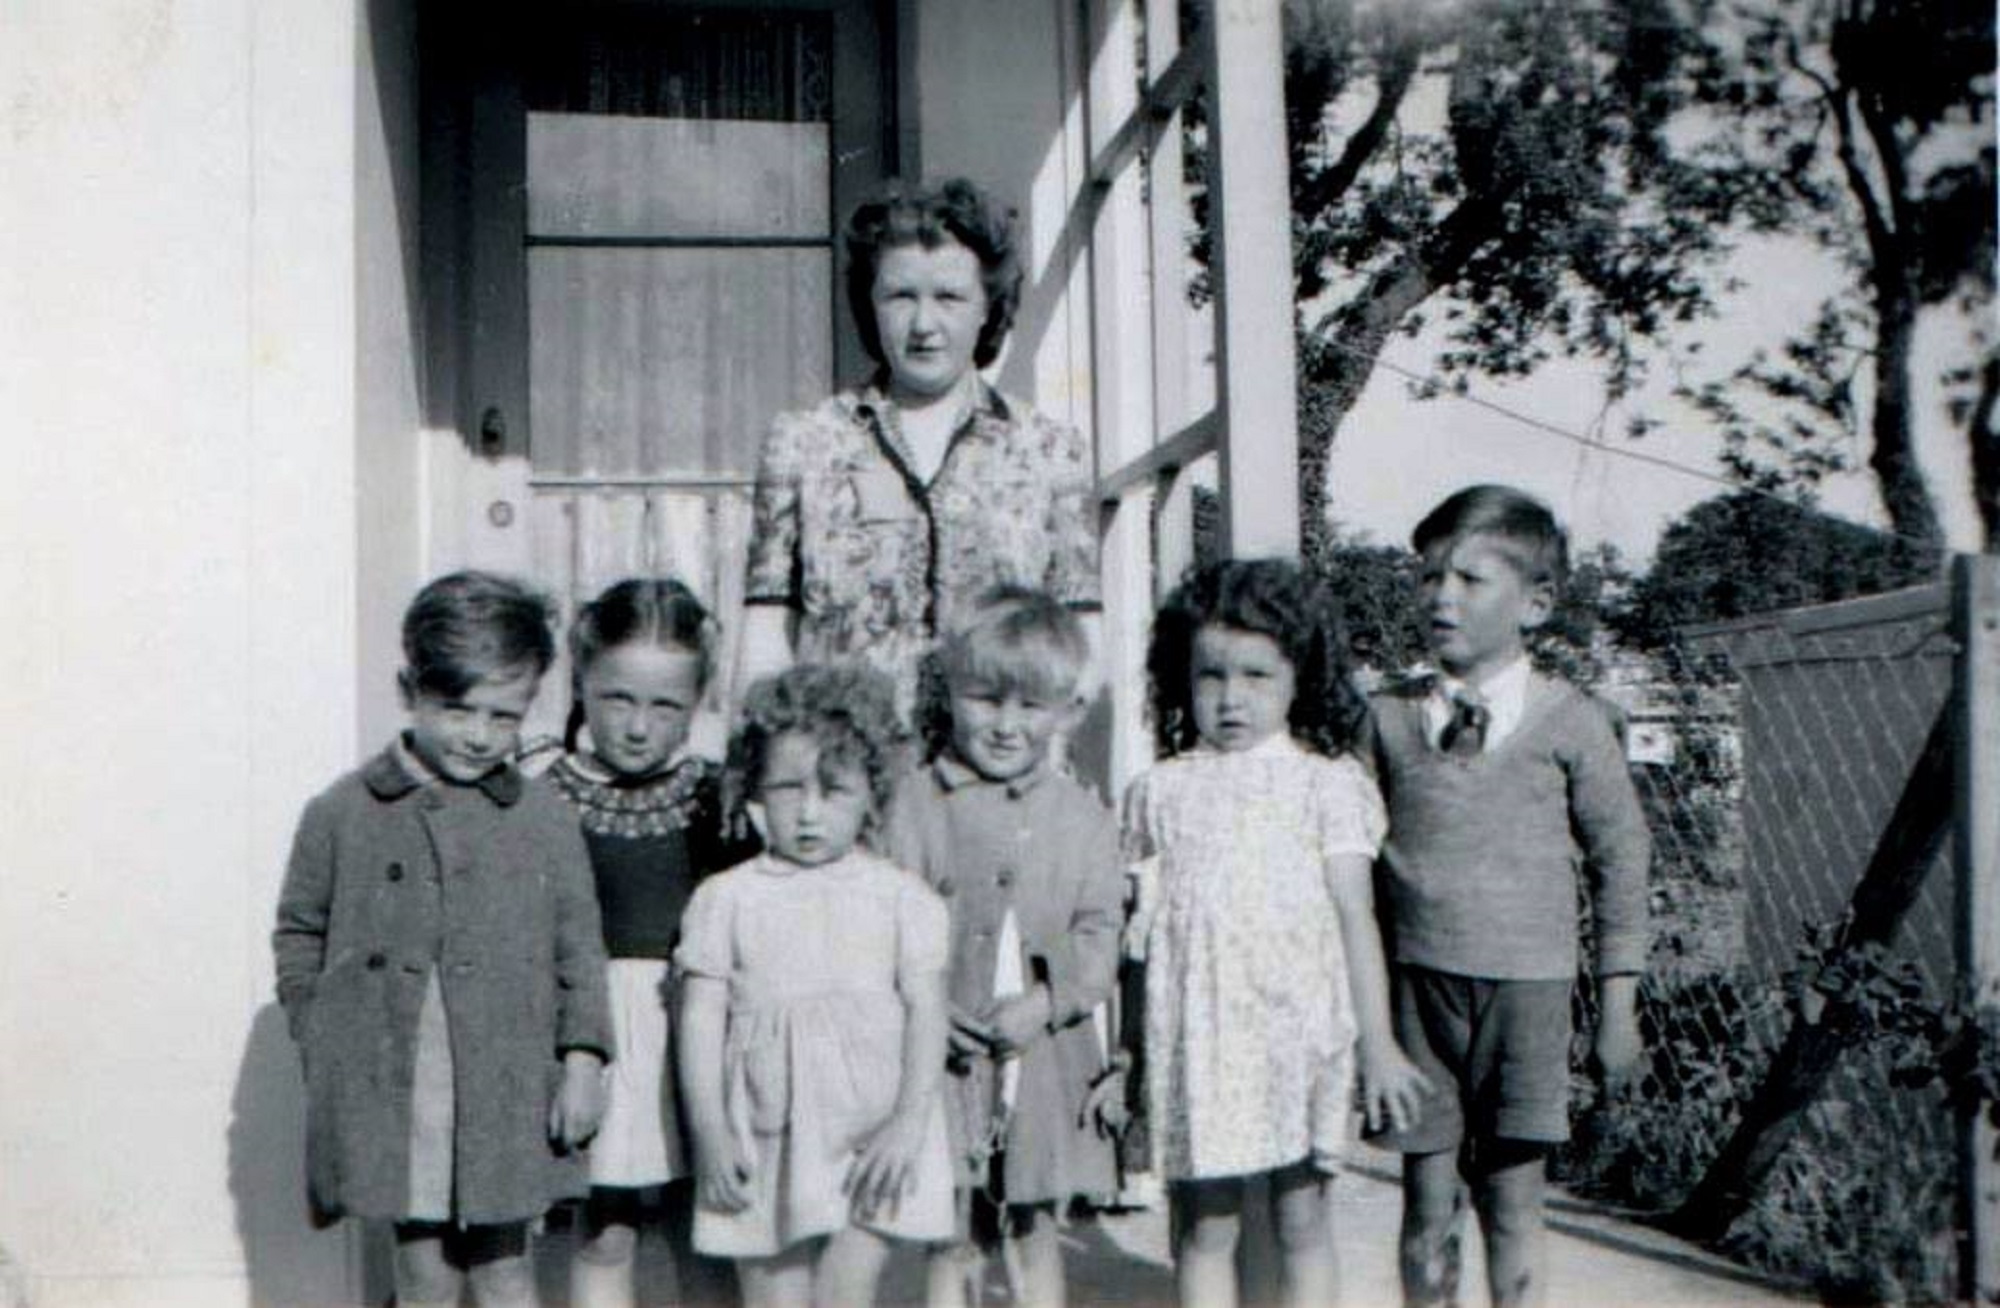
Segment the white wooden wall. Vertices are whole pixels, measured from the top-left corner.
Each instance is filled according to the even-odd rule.
[[[1297,443],[1287,162],[1284,139],[1281,6],[1217,2],[1191,49],[1181,49],[1174,0],[1087,0],[1085,21],[1091,54],[1086,90],[1089,175],[1096,206],[1091,232],[1093,362],[1099,491],[1105,514],[1105,660],[1114,701],[1113,782],[1120,786],[1153,757],[1145,710],[1144,653],[1152,611],[1193,559],[1192,488],[1211,485],[1222,498],[1225,548],[1233,555],[1294,555],[1298,547]],[[1197,313],[1188,298],[1190,217],[1183,175],[1182,104],[1204,80],[1207,86],[1214,299],[1211,313]]]

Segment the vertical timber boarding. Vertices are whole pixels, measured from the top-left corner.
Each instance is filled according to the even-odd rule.
[[[1957,767],[1955,790],[1957,839],[1959,967],[1965,993],[1975,1008],[2000,1006],[2000,555],[1960,555],[1954,562],[1953,588],[1960,663],[1956,679]],[[1986,1114],[1992,1106],[1975,1101],[1966,1111],[1960,1183],[1961,1299],[1972,1304],[2000,1304],[2000,1135]]]
[[[1094,393],[1099,502],[1104,515],[1104,662],[1113,706],[1112,782],[1119,787],[1153,758],[1145,711],[1144,645],[1155,602],[1194,557],[1191,464],[1217,455],[1225,544],[1231,555],[1296,555],[1299,540],[1295,377],[1287,156],[1284,135],[1281,6],[1260,0],[1211,0],[1193,49],[1181,48],[1176,0],[1080,0],[1089,57],[1086,80]],[[1207,80],[1208,169],[1213,242],[1215,405],[1199,413],[1188,348],[1197,326],[1187,295],[1187,200],[1183,175],[1182,109],[1201,80]]]

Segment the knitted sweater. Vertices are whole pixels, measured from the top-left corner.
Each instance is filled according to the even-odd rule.
[[[1605,706],[1565,683],[1538,675],[1530,683],[1521,723],[1489,752],[1467,759],[1442,754],[1428,739],[1424,715],[1426,684],[1399,687],[1371,699],[1369,750],[1389,811],[1389,832],[1381,860],[1394,960],[1458,975],[1492,979],[1570,979],[1578,972],[1578,872],[1587,872],[1599,976],[1643,971],[1649,943],[1646,919],[1650,836]]]

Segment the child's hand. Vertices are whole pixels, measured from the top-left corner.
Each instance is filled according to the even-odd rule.
[[[1079,1126],[1094,1127],[1099,1137],[1114,1138],[1121,1134],[1129,1123],[1130,1115],[1126,1099],[1126,1076],[1131,1060],[1125,1050],[1118,1050],[1113,1055],[1111,1063],[1092,1083],[1079,1115]]]
[[[1402,1130],[1414,1125],[1421,1117],[1423,1099],[1433,1088],[1430,1082],[1394,1041],[1385,1039],[1370,1047],[1365,1044],[1360,1053],[1359,1066],[1364,1114],[1368,1130],[1372,1132],[1387,1129]]]
[[[844,1186],[860,1216],[892,1211],[916,1180],[915,1164],[924,1141],[927,1119],[925,1113],[897,1112],[893,1115],[862,1144]]]
[[[717,1143],[718,1147],[697,1146],[697,1198],[700,1205],[714,1211],[733,1213],[743,1211],[752,1202],[752,1186],[757,1160],[754,1147],[731,1132],[725,1132]]]
[[[1602,1083],[1609,1088],[1624,1080],[1636,1065],[1642,1052],[1642,1044],[1635,1012],[1629,1006],[1609,1005],[1601,1013],[1593,1045],[1593,1061]]]
[[[986,1022],[953,1006],[950,1011],[947,1033],[947,1050],[949,1059],[959,1061],[987,1058],[994,1056],[994,1032]]]
[[[1037,983],[1022,993],[996,1001],[986,1012],[986,1023],[994,1056],[1001,1058],[1016,1054],[1045,1036],[1052,1013],[1052,998],[1046,985]]]
[[[582,1050],[571,1050],[565,1056],[562,1086],[550,1109],[549,1136],[566,1153],[581,1148],[598,1132],[604,1110],[603,1060],[594,1053]]]
[[[1598,990],[1599,1012],[1592,1059],[1603,1086],[1608,1090],[1614,1088],[1635,1066],[1642,1050],[1637,1014],[1637,976],[1624,974],[1600,977]]]

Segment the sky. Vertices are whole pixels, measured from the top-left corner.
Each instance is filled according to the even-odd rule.
[[[1610,540],[1632,564],[1649,558],[1663,528],[1692,505],[1732,488],[1718,482],[1720,439],[1710,422],[1669,395],[1672,360],[1686,364],[1684,336],[1668,359],[1654,361],[1649,383],[1624,403],[1608,405],[1599,367],[1586,360],[1556,359],[1525,380],[1506,382],[1482,379],[1471,388],[1475,397],[1593,443],[1584,445],[1456,396],[1415,400],[1407,377],[1380,366],[1339,432],[1330,470],[1332,514],[1341,525],[1387,542],[1402,542],[1429,507],[1462,485],[1484,480],[1514,483],[1550,501],[1580,547]],[[1801,240],[1761,238],[1744,242],[1729,270],[1744,286],[1723,300],[1716,320],[1700,325],[1691,379],[1722,375],[1809,318],[1833,279],[1825,258]],[[1919,454],[1954,548],[1977,549],[1979,531],[1967,466],[1964,433],[1951,428],[1934,377],[1969,346],[1967,326],[1940,313],[1923,322],[1917,348],[1915,421]],[[1867,525],[1885,525],[1873,477],[1865,470],[1866,441],[1855,441],[1848,455],[1857,470],[1830,478],[1821,493],[1820,508]],[[1428,327],[1422,336],[1392,339],[1383,362],[1419,375],[1428,373],[1440,338]],[[1625,436],[1628,419],[1636,415],[1661,421],[1661,428],[1638,440]],[[1686,466],[1686,474],[1628,457],[1633,453]]]
[[[1506,481],[1541,495],[1563,517],[1580,547],[1609,540],[1635,565],[1650,557],[1662,528],[1694,504],[1733,488],[1718,483],[1720,438],[1711,421],[1670,396],[1676,361],[1689,383],[1719,379],[1812,321],[1820,301],[1839,284],[1839,269],[1805,237],[1743,235],[1711,284],[1737,288],[1717,295],[1717,314],[1670,342],[1664,356],[1654,356],[1651,382],[1616,407],[1608,407],[1600,369],[1585,360],[1554,360],[1523,381],[1481,380],[1473,396],[1584,440],[1583,444],[1459,398],[1413,399],[1409,380],[1391,369],[1426,375],[1440,347],[1438,301],[1424,306],[1432,325],[1417,337],[1393,337],[1372,379],[1340,430],[1330,470],[1332,512],[1341,526],[1400,543],[1429,507],[1460,486],[1479,481]],[[1945,368],[1970,358],[1974,325],[1946,310],[1929,310],[1920,320],[1913,373],[1915,443],[1952,548],[1980,548],[1964,434],[1951,429],[1937,378]],[[1867,443],[1857,440],[1847,454],[1854,471],[1830,478],[1820,491],[1819,508],[1871,526],[1886,525],[1873,477],[1865,469]],[[1435,131],[1444,120],[1446,79],[1421,77],[1399,115],[1408,130]],[[1372,107],[1373,88],[1364,83],[1329,111],[1332,139]],[[1948,153],[1978,148],[1991,126],[1935,140]],[[1634,416],[1655,420],[1661,427],[1636,441],[1624,434]],[[1635,453],[1686,466],[1686,474],[1623,456]],[[1679,129],[1690,142],[1705,129],[1692,118]],[[1864,388],[1857,411],[1867,412]]]

